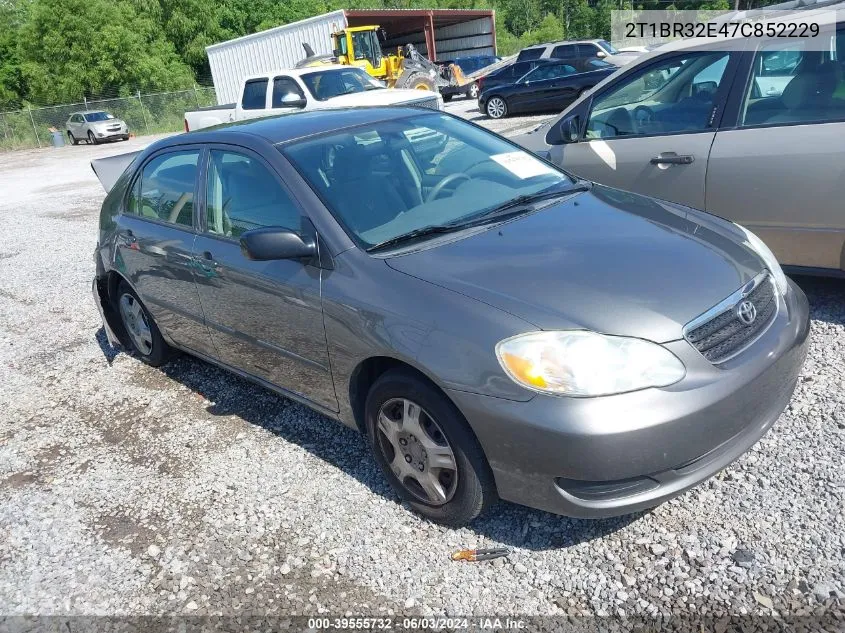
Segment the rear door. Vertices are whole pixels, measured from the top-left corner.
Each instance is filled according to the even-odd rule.
[[[314,232],[310,221],[289,193],[273,168],[258,155],[244,148],[225,145],[211,146],[203,176],[204,204],[201,223],[202,231],[194,244],[194,254],[198,262],[197,286],[204,314],[221,359],[228,365],[295,393],[331,410],[338,408],[330,372],[320,295],[321,269],[307,262],[296,260],[254,261],[247,259],[239,247],[239,237],[246,231],[261,227],[278,226],[301,232]]]
[[[585,111],[581,141],[552,148],[552,158],[577,175],[610,186],[684,204],[701,209],[705,204],[705,180],[708,157],[740,53],[725,51],[693,51],[667,54],[630,71],[606,86],[594,96]]]
[[[782,264],[845,271],[845,182],[842,157],[845,143],[845,25],[840,24],[835,36],[825,34],[826,42],[798,40],[759,43],[747,56],[742,81],[737,81],[726,118],[732,113],[734,118],[716,134],[710,157],[706,188],[706,210],[746,225],[766,242]]]
[[[153,155],[143,166],[130,187],[123,211],[116,220],[117,245],[114,265],[130,282],[165,335],[181,347],[214,356],[214,348],[205,325],[193,274],[192,248],[196,237],[194,210],[197,197],[196,182],[202,149],[196,146],[181,148],[172,148]]]

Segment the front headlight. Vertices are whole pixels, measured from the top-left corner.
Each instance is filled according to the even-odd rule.
[[[675,355],[660,345],[640,339],[605,335],[587,331],[576,330],[527,333],[504,340],[497,344],[496,353],[501,366],[514,381],[532,390],[558,395],[587,397],[623,393],[651,387],[668,386],[681,380],[685,374],[685,367]]]
[[[736,224],[739,229],[742,230],[746,238],[745,245],[752,249],[763,261],[766,267],[772,275],[778,289],[782,295],[786,294],[788,286],[787,279],[776,257],[764,242],[755,234],[743,226]]]

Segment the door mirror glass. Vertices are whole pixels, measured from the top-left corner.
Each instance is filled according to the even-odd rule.
[[[291,230],[280,227],[266,227],[247,231],[240,236],[240,247],[245,257],[252,260],[261,261],[291,259],[295,259],[315,256],[317,252],[316,244],[312,238],[304,238]]]
[[[290,93],[282,96],[281,101],[281,107],[301,108],[305,106],[306,102],[304,98],[295,94]]]
[[[556,124],[552,126],[546,136],[546,142],[550,145],[559,145],[576,142],[580,139],[580,117],[577,115],[571,115],[566,117]]]

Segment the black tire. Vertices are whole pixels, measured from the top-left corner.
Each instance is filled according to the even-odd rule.
[[[89,145],[90,144],[95,144],[93,145],[99,144],[99,142],[94,135],[92,131],[89,130],[87,136]]]
[[[415,511],[431,521],[453,527],[465,526],[498,500],[492,473],[479,444],[465,419],[453,403],[429,383],[408,370],[396,369],[386,372],[378,378],[369,391],[365,405],[366,429],[376,462],[398,496],[409,504]],[[457,480],[451,498],[440,506],[423,502],[403,484],[391,469],[385,450],[386,437],[378,427],[377,418],[384,404],[396,399],[408,399],[419,405],[442,431],[452,451],[457,469]]]
[[[473,82],[469,88],[467,92],[467,97],[471,99],[477,99],[479,94],[478,83]]]
[[[114,309],[121,320],[121,324],[124,330],[122,338],[125,345],[146,363],[154,367],[158,367],[169,361],[174,356],[174,351],[163,338],[157,325],[136,293],[125,281],[121,281],[117,289],[117,293],[114,299]],[[147,350],[141,348],[130,333],[130,327],[121,308],[121,302],[125,295],[131,297],[133,301],[137,303],[143,315],[144,322],[149,328],[151,347]]]
[[[452,94],[442,94],[442,99],[443,97],[444,102],[449,102],[452,100],[453,96]]]
[[[68,138],[72,145],[78,145],[79,141],[75,138],[70,130],[67,131]]]

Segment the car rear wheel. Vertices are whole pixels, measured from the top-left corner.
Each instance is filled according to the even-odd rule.
[[[478,86],[477,83],[473,82],[470,87],[468,92],[468,96],[472,99],[477,99],[479,92]]]
[[[92,131],[89,130],[87,136],[89,144],[98,144],[98,141]]]
[[[116,306],[119,315],[129,343],[132,349],[143,361],[152,366],[157,367],[167,362],[173,354],[173,350],[164,340],[155,322],[132,288],[125,282],[121,282],[118,287]]]
[[[371,388],[365,404],[367,431],[376,461],[396,493],[417,512],[432,521],[446,525],[459,526],[469,523],[497,499],[493,478],[480,446],[459,411],[445,396],[428,383],[410,372],[402,370],[391,370],[382,375]]]
[[[499,119],[504,117],[507,115],[508,109],[507,104],[503,98],[496,96],[489,98],[486,107],[486,111],[489,117],[495,119]]]

